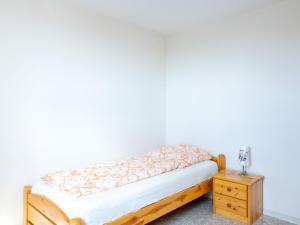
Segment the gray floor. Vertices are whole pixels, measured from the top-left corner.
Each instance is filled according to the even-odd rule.
[[[241,225],[240,223],[227,219],[217,215],[212,214],[212,201],[208,198],[201,198],[197,200],[157,220],[150,225]],[[294,225],[294,224],[280,220],[267,216],[262,216],[254,225]]]

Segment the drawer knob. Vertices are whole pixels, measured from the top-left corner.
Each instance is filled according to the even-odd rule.
[[[229,203],[227,203],[227,207],[230,208],[231,208],[232,205]]]
[[[232,189],[229,187],[227,189],[228,192],[231,192]]]

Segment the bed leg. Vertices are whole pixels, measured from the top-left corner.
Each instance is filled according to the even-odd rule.
[[[25,186],[23,192],[23,225],[27,225],[29,224],[28,221],[28,196],[31,192],[31,186]]]

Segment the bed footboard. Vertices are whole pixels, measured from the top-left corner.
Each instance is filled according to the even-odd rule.
[[[23,214],[24,212],[23,221],[23,225],[82,225],[80,219],[69,219],[63,211],[54,203],[46,197],[41,195],[31,193],[31,187],[27,185],[24,189],[24,203]]]
[[[106,223],[106,225],[143,225],[148,223],[189,202],[211,191],[212,185],[211,179],[206,181],[161,200],[145,207],[135,212],[130,213],[110,222]],[[24,216],[23,221],[23,225],[85,225],[79,218],[69,218],[56,204],[46,197],[41,195],[31,193],[31,186],[24,186],[24,205],[23,210]],[[226,168],[225,155],[220,155],[211,159],[217,163],[219,171]]]
[[[221,154],[217,156],[212,158],[213,159],[211,160],[216,162],[218,166],[218,170],[220,171],[226,169],[226,159],[224,154]]]

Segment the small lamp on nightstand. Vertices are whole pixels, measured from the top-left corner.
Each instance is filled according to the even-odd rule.
[[[247,174],[246,168],[250,165],[250,147],[246,147],[242,146],[240,149],[239,153],[239,157],[240,165],[242,166],[242,170],[240,174],[242,176],[246,176]]]

